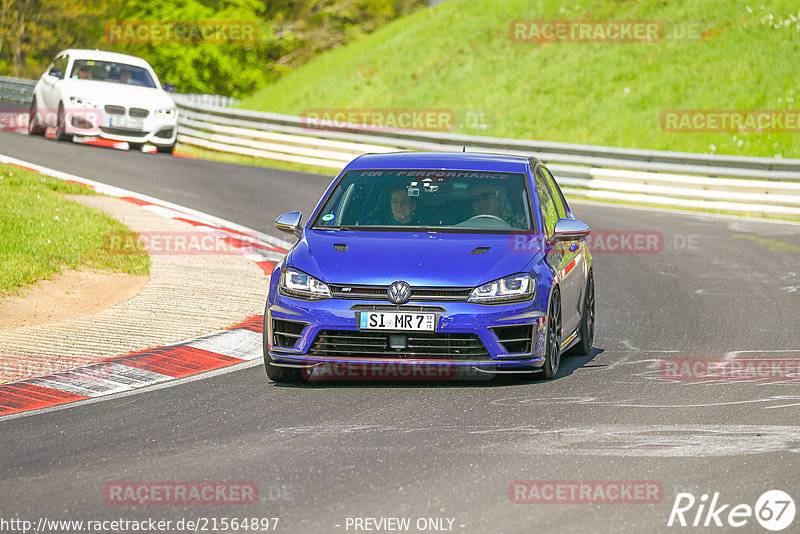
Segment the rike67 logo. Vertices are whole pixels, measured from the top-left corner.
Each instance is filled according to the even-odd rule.
[[[703,494],[698,500],[693,494],[681,492],[677,494],[666,526],[697,527],[727,527],[738,528],[747,524],[754,518],[764,528],[770,531],[776,532],[784,530],[792,524],[795,517],[796,509],[794,501],[786,492],[779,490],[771,490],[763,493],[757,500],[754,507],[744,503],[733,505],[720,498],[720,492],[715,492],[709,502],[709,494]]]

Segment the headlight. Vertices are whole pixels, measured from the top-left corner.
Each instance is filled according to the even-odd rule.
[[[471,293],[468,299],[468,302],[484,304],[496,304],[531,300],[535,293],[535,281],[531,275],[527,274],[518,274],[499,279],[475,288]]]
[[[70,107],[76,108],[93,109],[98,107],[97,105],[81,97],[73,96],[69,96]]]
[[[291,268],[287,268],[282,272],[279,284],[279,292],[284,295],[305,300],[318,300],[331,298],[331,294],[327,285],[319,280],[298,270]]]
[[[159,118],[166,119],[173,119],[176,115],[176,108],[165,108],[163,109],[158,109],[154,111],[154,115]]]

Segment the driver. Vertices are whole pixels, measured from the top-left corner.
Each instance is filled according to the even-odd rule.
[[[474,186],[470,194],[473,211],[473,217],[478,217],[483,216],[489,218],[496,218],[501,220],[513,228],[524,228],[526,223],[523,216],[517,213],[512,209],[511,204],[506,186],[492,183],[480,183]]]
[[[503,218],[504,207],[506,203],[505,187],[487,183],[485,184],[480,184],[474,187],[471,193],[471,199],[474,215],[492,215],[496,217]]]
[[[398,225],[403,225],[416,224],[416,214],[417,202],[415,198],[408,195],[408,190],[404,187],[393,189],[390,198],[390,204],[392,215],[392,220],[389,224]]]

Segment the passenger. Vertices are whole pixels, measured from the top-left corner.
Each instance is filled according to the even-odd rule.
[[[120,76],[119,78],[121,83],[126,84],[130,83],[131,78],[131,74],[129,70],[125,69],[124,69],[120,72]]]
[[[416,216],[417,201],[415,197],[408,196],[408,191],[404,186],[393,190],[390,197],[390,203],[392,218],[391,225],[413,225],[418,224]]]
[[[78,74],[78,78],[81,79],[91,79],[91,74],[90,69],[88,65],[82,65],[79,67]]]

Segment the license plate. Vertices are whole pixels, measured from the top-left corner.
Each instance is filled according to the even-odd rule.
[[[363,330],[394,330],[417,331],[435,331],[436,315],[431,313],[377,312],[369,311],[371,312],[360,312],[359,321],[359,328]]]
[[[144,119],[117,115],[107,115],[107,126],[140,130],[143,128]]]

